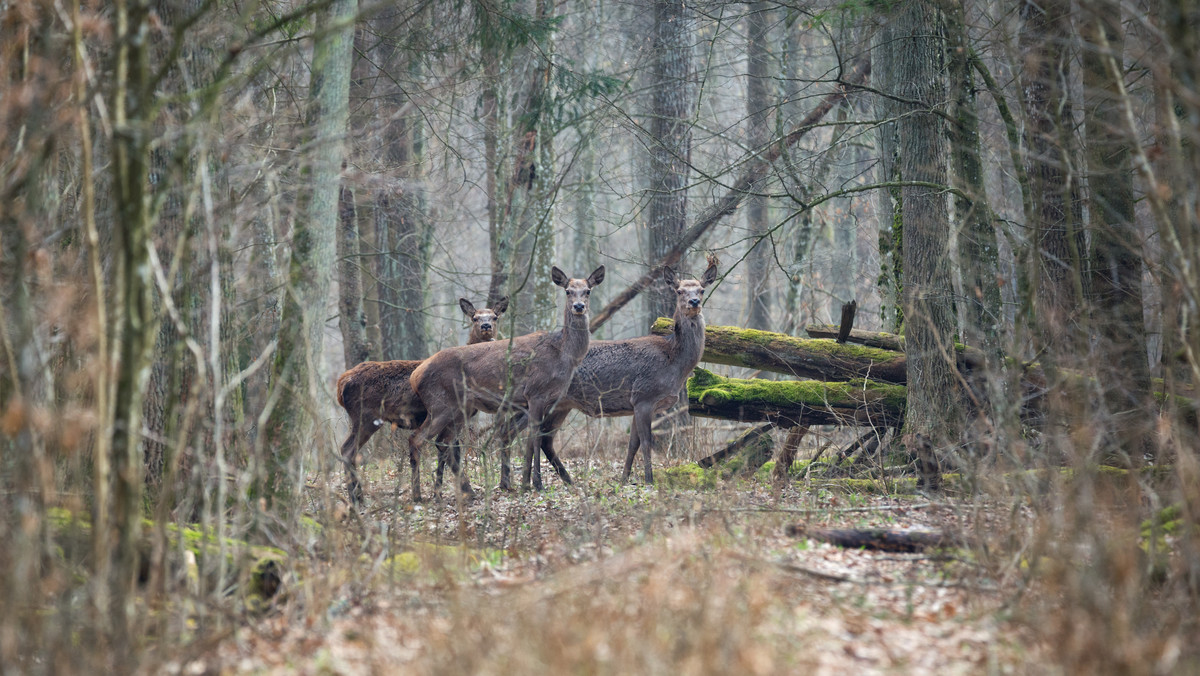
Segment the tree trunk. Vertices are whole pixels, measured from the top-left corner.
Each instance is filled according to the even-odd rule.
[[[958,244],[963,293],[961,316],[965,342],[990,354],[999,355],[999,331],[1002,324],[1000,288],[998,282],[998,244],[985,185],[980,149],[979,122],[971,57],[971,47],[963,7],[959,4],[946,14],[949,42],[949,68],[953,99],[951,134],[953,153],[952,159],[954,185],[960,191],[955,197],[955,215],[958,221]]]
[[[771,105],[768,86],[769,34],[770,5],[764,0],[756,0],[750,4],[747,19],[747,143],[752,154],[764,153],[770,138],[769,114]],[[748,313],[747,328],[771,329],[771,297],[773,288],[770,282],[770,276],[773,242],[766,238],[770,227],[768,198],[760,193],[747,196],[746,213],[749,250],[746,257],[744,278],[746,283]],[[756,186],[751,190],[755,193],[761,192],[761,186]]]
[[[1026,115],[1025,143],[1035,222],[1030,224],[1033,237],[1031,278],[1036,286],[1036,319],[1043,344],[1061,356],[1081,346],[1080,314],[1083,308],[1083,232],[1077,217],[1079,176],[1074,158],[1073,121],[1067,84],[1071,79],[1069,52],[1071,4],[1069,0],[1025,0],[1021,7],[1020,47],[1025,59],[1023,71]]]
[[[653,0],[654,22],[651,43],[651,85],[652,97],[650,115],[649,201],[647,213],[647,264],[653,266],[666,255],[679,240],[687,225],[687,184],[690,171],[692,96],[690,82],[692,74],[692,22],[690,9],[683,3],[672,0]],[[652,286],[646,297],[646,324],[659,317],[672,315],[675,304],[675,295],[660,284]]]
[[[895,333],[901,332],[904,318],[901,297],[903,282],[903,215],[901,190],[895,186],[878,192],[880,220],[878,238],[878,247],[880,259],[880,272],[877,283],[881,298],[880,317],[883,330]],[[880,96],[875,98],[875,115],[883,122],[877,126],[880,162],[877,177],[878,182],[890,184],[899,180],[899,146],[897,117],[900,113],[898,101],[890,97]],[[875,79],[881,88],[899,82],[897,70],[900,46],[898,28],[889,16],[885,16],[877,33],[872,51]]]
[[[1109,0],[1094,0],[1081,17],[1081,36],[1086,40],[1082,57],[1091,242],[1091,307],[1096,328],[1101,339],[1096,348],[1098,359],[1093,360],[1108,409],[1103,420],[1117,444],[1116,453],[1124,456],[1124,462],[1138,464],[1149,447],[1150,424],[1153,420],[1143,312],[1141,236],[1135,224],[1132,168],[1128,138],[1123,131],[1123,32],[1120,3]]]
[[[288,285],[284,298],[276,356],[272,368],[272,386],[283,389],[265,424],[264,457],[259,458],[260,475],[256,479],[256,492],[269,500],[287,502],[303,479],[299,474],[300,450],[322,445],[314,442],[315,417],[320,406],[319,394],[328,380],[323,373],[323,339],[326,305],[335,259],[339,176],[343,153],[341,139],[346,129],[354,15],[357,9],[356,0],[333,0],[327,13],[314,25],[332,27],[318,32],[314,49],[307,127],[313,133],[306,184],[300,190],[293,233]]]
[[[143,395],[149,373],[149,359],[158,325],[151,301],[152,285],[148,251],[153,224],[146,192],[149,176],[150,149],[148,131],[155,93],[152,89],[148,47],[143,37],[149,30],[151,11],[146,0],[117,0],[113,96],[109,104],[113,123],[112,162],[116,215],[114,231],[116,263],[113,328],[115,332],[113,418],[111,433],[111,502],[109,527],[108,594],[110,616],[111,648],[119,671],[131,667],[132,646],[130,600],[138,568],[136,540],[141,518],[142,473],[141,438]]]
[[[353,192],[348,187],[342,186],[339,193],[338,269],[339,273],[339,325],[343,340],[343,348],[346,370],[370,358],[366,336],[366,319],[363,303],[358,225]]]
[[[897,122],[900,154],[899,171],[904,181],[927,184],[922,186],[906,185],[900,189],[903,208],[903,299],[909,396],[905,416],[905,433],[911,438],[925,438],[936,447],[944,442],[957,443],[961,424],[961,402],[954,353],[953,293],[949,268],[949,225],[947,197],[941,186],[946,185],[947,133],[939,109],[946,97],[944,20],[934,4],[922,0],[904,3],[895,15],[897,38],[896,80],[891,89],[910,104],[904,104],[906,114]],[[933,469],[923,472],[926,483],[936,484],[941,472]],[[936,464],[936,458],[926,458],[926,465]]]
[[[378,39],[369,50],[369,58],[360,61],[364,82],[374,83],[362,95],[374,119],[364,121],[364,125],[378,129],[377,136],[370,144],[369,165],[378,177],[373,204],[373,219],[378,255],[375,261],[380,339],[379,354],[381,359],[422,359],[428,355],[427,312],[427,276],[433,228],[427,214],[424,162],[425,120],[409,93],[404,92],[396,82],[398,76],[418,80],[423,75],[421,59],[402,47],[410,37],[409,32],[426,23],[407,6],[382,9],[369,24]]]

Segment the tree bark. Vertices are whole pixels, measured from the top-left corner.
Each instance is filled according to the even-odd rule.
[[[1071,77],[1069,52],[1071,4],[1069,0],[1025,0],[1021,7],[1020,49],[1025,58],[1023,70],[1026,115],[1025,144],[1034,215],[1031,278],[1036,286],[1035,319],[1044,345],[1063,355],[1081,346],[1080,323],[1084,300],[1083,277],[1083,232],[1078,216],[1080,205],[1078,194],[1079,176],[1074,156],[1073,121],[1068,86]]]
[[[153,289],[148,250],[153,223],[146,192],[149,176],[151,119],[154,113],[154,94],[151,83],[148,47],[143,37],[149,29],[151,10],[146,0],[116,0],[115,77],[110,105],[113,126],[112,165],[114,186],[116,258],[115,293],[113,327],[115,332],[113,418],[110,441],[112,486],[109,528],[108,595],[110,616],[111,648],[120,671],[130,666],[132,651],[131,618],[128,613],[138,567],[136,539],[141,517],[142,474],[141,435],[143,396],[149,373],[149,359],[158,325],[150,297]]]
[[[880,259],[880,271],[877,284],[881,298],[880,317],[884,331],[896,333],[901,331],[904,319],[901,298],[903,283],[902,233],[903,223],[902,196],[899,188],[892,187],[878,192],[878,209],[882,217],[878,229],[878,248]],[[899,172],[899,143],[897,121],[900,111],[898,102],[892,97],[878,95],[875,99],[875,114],[882,121],[878,126],[879,159],[878,181],[891,184],[901,179]],[[880,88],[889,87],[898,80],[897,68],[900,45],[897,27],[890,16],[884,16],[876,35],[872,51],[872,58],[875,63],[875,80]]]
[[[692,43],[693,35],[691,11],[686,4],[673,0],[653,0],[654,22],[651,43],[651,82],[652,98],[650,114],[649,202],[647,212],[647,264],[652,267],[666,256],[680,240],[687,226],[687,184],[690,173],[692,98],[690,79],[692,75]],[[676,297],[662,285],[655,285],[646,296],[646,323],[653,322],[657,317],[672,314]]]
[[[955,197],[955,215],[958,221],[958,244],[963,293],[961,317],[965,342],[995,356],[1000,354],[999,331],[1002,324],[1000,288],[998,282],[998,243],[986,190],[980,150],[979,121],[971,56],[971,44],[962,4],[955,4],[947,14],[947,31],[949,42],[949,68],[953,99],[951,134],[954,185],[960,191]]]
[[[905,435],[929,439],[933,449],[944,442],[957,443],[962,422],[960,394],[954,352],[953,293],[949,270],[948,246],[950,231],[947,199],[944,190],[907,185],[901,189],[903,209],[903,257],[904,263],[903,302],[906,344],[908,396],[905,417]],[[900,154],[899,170],[903,180],[938,185],[946,185],[947,135],[941,109],[946,95],[944,20],[939,10],[931,3],[921,0],[902,4],[895,17],[898,51],[893,89],[903,100],[916,102],[904,105],[905,115],[897,122]],[[936,484],[941,472],[925,471],[923,477],[927,483]],[[936,458],[927,458],[927,464],[935,464]]]
[[[747,19],[747,84],[746,93],[747,115],[747,144],[752,155],[764,154],[770,138],[769,115],[771,104],[768,87],[769,50],[768,46],[770,5],[764,0],[756,0],[750,4]],[[746,211],[749,250],[746,256],[745,269],[748,315],[746,327],[766,330],[771,328],[771,308],[772,286],[770,282],[772,243],[767,237],[770,226],[768,198],[761,193],[762,186],[754,186],[747,198]]]
[[[348,187],[342,186],[339,193],[338,268],[339,272],[339,325],[343,340],[343,350],[346,370],[370,358],[366,335],[366,317],[363,306],[359,236],[353,192]]]

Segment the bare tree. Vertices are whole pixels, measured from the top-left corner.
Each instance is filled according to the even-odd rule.
[[[307,181],[299,195],[298,216],[293,226],[291,260],[279,331],[278,347],[272,370],[273,385],[279,392],[262,432],[265,438],[264,476],[257,477],[262,496],[286,502],[293,494],[293,485],[299,480],[294,463],[298,450],[311,444],[315,429],[315,414],[320,392],[326,381],[321,366],[326,300],[330,287],[336,249],[337,213],[342,150],[340,141],[346,129],[353,29],[357,0],[333,0],[324,16],[314,49],[309,105],[306,120],[312,135],[310,141],[321,149],[311,154],[311,165],[306,172]]]

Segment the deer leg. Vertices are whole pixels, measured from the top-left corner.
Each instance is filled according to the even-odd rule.
[[[422,501],[421,495],[419,473],[420,447],[427,439],[440,435],[450,421],[443,415],[429,415],[426,419],[409,438],[409,456],[411,472],[411,484],[412,498],[414,503]]]
[[[635,416],[635,423],[631,424],[630,439],[628,444],[627,453],[621,478],[622,483],[627,482],[631,473],[633,463],[639,444],[639,434]]]
[[[500,459],[500,481],[498,486],[498,490],[507,491],[511,491],[511,472],[509,455],[510,453],[509,445],[513,435],[515,416],[509,418],[501,427],[499,431]]]
[[[540,404],[531,402],[528,408],[528,425],[530,433],[526,446],[524,458],[525,462],[522,480],[522,490],[528,490],[530,486],[531,476],[537,476],[534,485],[537,490],[541,490],[542,486],[540,474],[540,434],[544,416],[544,407]]]
[[[553,413],[542,425],[541,447],[542,452],[565,484],[569,485],[573,483],[565,466],[555,452],[553,443],[555,435],[565,421],[567,412]]]
[[[364,424],[352,415],[351,420],[352,431],[341,447],[342,460],[348,479],[347,488],[350,500],[353,505],[361,504],[363,497],[363,493],[356,469],[357,454],[360,449],[371,437],[377,428],[371,423]]]
[[[651,463],[653,444],[652,422],[654,409],[651,405],[635,407],[634,422],[634,427],[637,431],[641,451],[643,455],[644,476],[647,484],[653,484]],[[635,448],[631,445],[626,461],[626,480],[631,470],[634,458]]]
[[[446,454],[450,458],[451,471],[457,479],[461,491],[468,496],[474,496],[474,492],[470,484],[462,462],[461,443],[457,437],[455,426],[448,426],[439,436],[439,446],[444,449]]]

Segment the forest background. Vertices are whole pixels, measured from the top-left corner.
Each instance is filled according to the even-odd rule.
[[[800,335],[808,324],[838,323],[844,302],[857,302],[857,328],[901,334],[908,368],[904,421],[889,443],[903,471],[934,491],[954,472],[957,499],[1010,514],[1008,539],[982,559],[1004,561],[1017,585],[1049,584],[1086,639],[1059,656],[1069,667],[1105,660],[1151,671],[1196,630],[1198,480],[1195,381],[1200,374],[1198,206],[1200,198],[1200,8],[1188,0],[737,2],[538,0],[281,2],[14,0],[0,6],[0,177],[0,427],[3,433],[0,472],[0,660],[8,673],[150,667],[174,641],[198,646],[251,612],[231,587],[262,576],[232,554],[271,543],[294,561],[378,545],[348,545],[337,449],[346,427],[332,388],[338,372],[364,360],[419,359],[466,340],[459,296],[481,307],[510,298],[500,331],[509,337],[559,325],[552,264],[577,277],[604,263],[609,278],[592,299],[594,338],[638,337],[675,305],[656,277],[664,264],[697,276],[708,251],[722,258],[722,279],[705,301],[707,322]],[[577,424],[567,456],[605,462],[619,455],[627,419]],[[678,465],[708,455],[740,430],[703,421],[672,437],[662,462]],[[956,341],[979,351],[969,376],[955,357]],[[400,505],[390,479],[376,478],[376,501]],[[404,446],[396,436],[374,442],[373,462]],[[216,549],[191,552],[185,532]],[[297,544],[313,528],[323,545]]]

